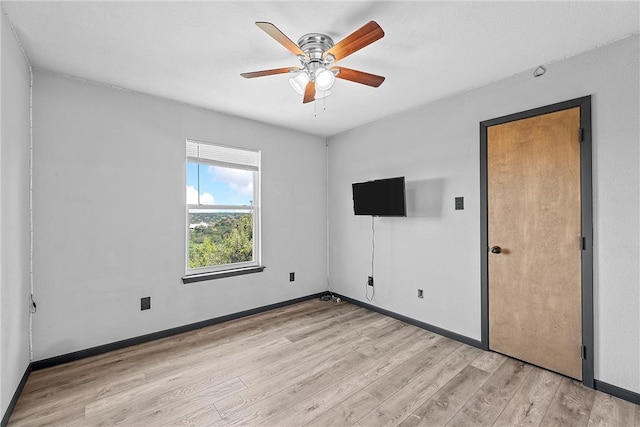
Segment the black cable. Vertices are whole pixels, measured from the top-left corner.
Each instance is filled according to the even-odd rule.
[[[30,310],[32,314],[35,314],[37,311],[37,307],[36,303],[33,298],[33,294],[30,295],[31,305]]]
[[[372,251],[371,272],[371,276],[373,279],[374,275],[374,268],[375,248],[375,218],[376,217],[372,216]]]
[[[371,266],[371,273],[370,277],[373,282],[374,272],[375,247],[375,218],[376,217],[372,216],[372,243]],[[371,298],[369,298],[368,294],[369,280],[367,280],[365,287],[365,296],[369,302],[373,301],[375,294],[375,286],[371,286],[372,290]]]
[[[320,298],[321,301],[329,301],[335,299],[337,299],[336,298],[331,290],[328,275],[327,277],[327,286],[329,294],[322,295]]]

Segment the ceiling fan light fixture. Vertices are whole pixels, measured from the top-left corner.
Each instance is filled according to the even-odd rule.
[[[333,85],[335,81],[335,76],[332,71],[324,68],[319,68],[316,72],[315,77],[315,81],[316,89],[320,91],[326,91],[330,89]]]
[[[296,76],[289,79],[289,83],[296,93],[302,96],[309,81],[309,75],[305,72],[300,72]]]

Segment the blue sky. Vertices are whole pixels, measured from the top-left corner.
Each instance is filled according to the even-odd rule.
[[[186,183],[187,191],[187,203],[192,204],[197,204],[198,174],[198,165],[200,168],[200,203],[205,204],[244,205],[250,205],[253,198],[253,172],[237,169],[206,165],[188,162],[187,165]]]

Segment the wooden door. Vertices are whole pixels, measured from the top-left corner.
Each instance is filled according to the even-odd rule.
[[[491,349],[580,380],[582,376],[581,249],[580,150],[580,107],[564,110],[492,126],[487,129],[487,166],[488,244],[491,249],[488,255],[489,345]]]

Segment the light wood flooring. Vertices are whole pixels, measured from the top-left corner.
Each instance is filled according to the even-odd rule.
[[[58,425],[120,425],[137,426],[190,425],[347,426],[417,425],[438,426],[502,425],[640,426],[640,407],[616,398],[584,387],[578,382],[498,354],[483,351],[348,303],[313,300],[35,372],[30,377],[9,422],[9,426]]]

